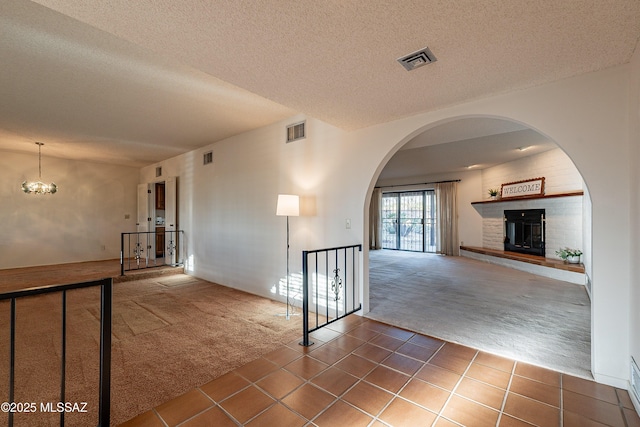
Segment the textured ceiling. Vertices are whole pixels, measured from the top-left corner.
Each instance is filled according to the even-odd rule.
[[[536,1],[466,0],[375,1],[313,0],[282,1],[196,0],[3,0],[0,4],[0,94],[4,102],[0,107],[0,149],[33,150],[33,141],[40,139],[52,146],[50,154],[73,157],[78,152],[85,158],[105,156],[102,160],[138,165],[156,161],[284,118],[300,112],[348,130],[364,127],[486,96],[532,86],[625,63],[632,56],[640,34],[640,0],[540,0]],[[407,73],[395,59],[428,45],[438,60],[434,63]]]

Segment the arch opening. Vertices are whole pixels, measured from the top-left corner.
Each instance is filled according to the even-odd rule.
[[[380,163],[370,184],[365,207],[365,242],[369,242],[374,229],[368,214],[374,190],[389,194],[433,188],[433,183],[458,180],[459,224],[459,246],[503,251],[502,212],[513,207],[518,209],[546,207],[552,215],[544,219],[548,234],[546,258],[551,262],[560,262],[555,252],[564,246],[582,250],[581,271],[568,280],[565,274],[541,273],[541,269],[518,265],[521,261],[505,262],[499,257],[476,257],[463,249],[462,256],[446,257],[425,250],[408,252],[386,249],[366,251],[365,309],[368,317],[496,354],[591,379],[591,314],[590,283],[591,245],[591,202],[587,187],[578,169],[559,144],[532,127],[503,117],[485,116],[464,116],[428,124],[416,130],[395,145]],[[507,183],[541,176],[545,176],[545,196],[567,193],[566,197],[544,197],[533,199],[488,201],[488,189]],[[553,303],[542,307],[543,296],[540,290],[549,290],[549,295],[568,293],[569,297],[551,296]],[[535,340],[545,335],[558,337],[550,344]],[[572,305],[580,309],[570,311],[576,317],[567,319],[567,308]],[[545,348],[546,355],[537,354],[536,348]],[[414,281],[412,289],[407,286],[408,278]],[[562,326],[575,328],[567,333]],[[505,334],[495,336],[494,329]],[[562,216],[569,217],[568,226]],[[556,346],[551,352],[548,345]]]

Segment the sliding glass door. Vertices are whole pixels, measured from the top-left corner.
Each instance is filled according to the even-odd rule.
[[[435,252],[435,212],[434,193],[431,189],[426,191],[390,193],[382,194],[382,246],[386,249],[394,249],[424,252]]]

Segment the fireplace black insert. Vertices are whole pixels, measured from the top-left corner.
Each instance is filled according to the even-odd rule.
[[[504,239],[504,250],[514,252],[541,256],[545,256],[545,209],[529,209],[527,210],[504,210],[504,217],[505,226]]]

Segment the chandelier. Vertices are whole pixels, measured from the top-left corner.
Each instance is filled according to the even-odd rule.
[[[35,142],[39,148],[39,180],[34,182],[28,182],[26,181],[22,183],[22,189],[25,193],[46,194],[53,194],[57,192],[57,185],[54,183],[46,184],[41,181],[41,148],[44,143],[40,142]]]

